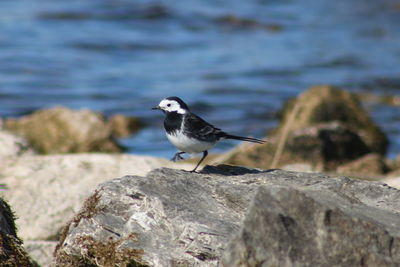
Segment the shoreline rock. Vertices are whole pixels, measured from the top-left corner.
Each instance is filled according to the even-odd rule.
[[[222,266],[305,266],[395,266],[400,264],[400,229],[397,224],[400,218],[397,209],[397,214],[364,205],[364,203],[354,203],[354,199],[346,199],[334,194],[330,191],[319,191],[299,190],[286,186],[271,186],[269,187],[259,188],[243,223],[242,229],[230,242],[224,254]]]
[[[289,118],[295,104],[300,105],[299,112],[295,115],[295,119],[290,127],[292,131],[298,130],[322,123],[335,122],[340,122],[351,131],[357,134],[370,149],[372,153],[385,154],[388,143],[388,139],[381,129],[375,124],[362,106],[360,100],[356,95],[342,89],[333,86],[325,85],[318,85],[310,88],[302,93],[295,99],[286,103],[281,113],[282,121],[278,128],[274,130],[274,134],[281,134]]]
[[[224,253],[224,266],[250,266],[265,258],[264,264],[274,263],[273,259],[289,254],[287,261],[278,260],[279,266],[292,266],[294,262],[303,266],[321,262],[321,267],[353,263],[357,266],[383,263],[393,266],[400,263],[400,227],[396,222],[400,221],[400,191],[377,182],[355,180],[344,177],[331,177],[321,174],[288,172],[280,170],[257,170],[224,165],[216,167],[207,166],[200,174],[163,168],[152,171],[146,177],[128,176],[111,180],[98,186],[94,194],[86,200],[85,205],[66,227],[55,252],[55,266],[93,266],[113,266],[130,264],[134,266],[218,266]],[[271,235],[261,235],[250,227],[247,237],[261,240],[262,244],[275,244],[255,247],[245,250],[238,242],[239,249],[227,245],[229,240],[235,244],[253,218],[260,220],[260,231],[267,231]],[[332,252],[324,258],[312,251]],[[276,258],[264,257],[276,252]],[[351,235],[345,236],[353,229],[358,230]],[[308,257],[303,257],[302,251],[306,251]],[[257,256],[257,261],[252,261],[253,255]]]
[[[388,139],[382,131],[371,119],[356,96],[344,90],[330,86],[321,85],[312,87],[301,94],[295,99],[287,102],[281,113],[281,120],[277,128],[273,130],[267,143],[263,145],[244,144],[234,148],[216,160],[227,164],[240,165],[259,168],[271,168],[280,167],[291,164],[309,164],[317,171],[327,171],[334,172],[339,166],[356,160],[370,153],[384,155],[387,149]],[[280,139],[286,137],[277,166],[271,166],[276,164],[275,159],[276,152],[281,150]]]
[[[36,151],[42,154],[67,153],[92,152],[109,152],[114,153],[123,151],[123,147],[115,140],[115,137],[127,136],[140,128],[141,124],[137,119],[126,117],[122,115],[115,115],[107,120],[103,114],[86,109],[74,110],[63,107],[57,107],[35,111],[29,115],[17,119],[11,118],[4,119],[4,128],[12,132],[25,138]]]

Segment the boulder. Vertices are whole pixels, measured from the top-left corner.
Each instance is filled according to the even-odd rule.
[[[400,264],[400,192],[381,183],[356,180],[344,177],[329,177],[323,174],[290,172],[279,170],[258,170],[223,165],[216,167],[206,167],[200,174],[164,168],[152,171],[146,176],[125,176],[99,185],[80,210],[66,226],[55,251],[55,266],[219,266],[223,253],[225,266],[345,266],[340,263],[355,263],[347,266],[374,266],[368,264],[383,263],[393,266]],[[247,249],[242,239],[255,240]],[[328,253],[324,255],[313,254],[316,250]],[[255,228],[259,225],[260,229],[246,232],[248,228]],[[279,261],[286,255],[291,255],[284,261]],[[261,246],[253,248],[253,243]],[[276,252],[275,257],[267,258]],[[241,242],[235,247],[235,241]],[[317,262],[322,265],[310,265]]]
[[[304,92],[297,99],[287,102],[281,114],[281,122],[274,134],[281,134],[287,123],[290,123],[290,130],[293,131],[307,128],[311,126],[334,121],[341,123],[352,132],[358,135],[371,151],[381,154],[385,154],[388,144],[388,139],[381,129],[373,122],[366,111],[362,106],[356,95],[336,87],[325,85],[319,85],[311,88]],[[295,105],[300,106],[293,122],[288,121]]]
[[[230,241],[223,258],[223,266],[278,266],[282,267],[289,266],[386,266],[398,266],[400,262],[400,228],[398,224],[400,217],[398,211],[391,211],[369,206],[354,198],[343,198],[335,191],[300,190],[287,186],[270,186],[259,188],[244,221],[240,232]]]
[[[0,198],[0,266],[16,267],[20,267],[22,266],[27,267],[34,266],[38,266],[29,256],[22,246],[22,242],[17,235],[15,224],[15,218],[13,213],[9,205],[4,200]]]
[[[5,185],[7,189],[0,191],[0,196],[4,197],[13,207],[18,219],[17,223],[20,236],[25,240],[57,240],[61,228],[80,208],[84,199],[88,196],[96,185],[110,179],[116,175],[121,176],[129,174],[134,175],[144,175],[152,169],[161,167],[186,168],[191,169],[194,165],[174,163],[166,160],[152,157],[117,154],[72,154],[70,155],[41,155],[10,158],[0,162],[0,183]]]
[[[96,152],[121,152],[122,148],[113,138],[114,132],[121,133],[121,118],[119,116],[109,123],[102,114],[85,109],[77,110],[73,110],[63,107],[56,107],[50,109],[40,110],[21,118],[15,119],[12,118],[6,119],[4,125],[6,129],[27,139],[30,144],[40,153],[44,154],[57,153]],[[125,122],[125,127],[133,127],[133,121]],[[118,123],[120,129],[113,131],[113,127]],[[129,130],[124,129],[125,132]]]
[[[311,164],[314,170],[323,171],[334,171],[338,166],[354,160],[370,153],[376,153],[382,155],[386,152],[388,141],[384,133],[372,122],[367,113],[362,107],[355,95],[340,89],[329,86],[317,86],[311,88],[303,93],[296,99],[288,102],[281,113],[281,121],[278,127],[272,131],[269,141],[263,145],[244,144],[238,147],[216,159],[216,162],[262,168],[279,167],[290,164]],[[274,157],[279,148],[279,143],[282,136],[287,136],[278,162],[271,165],[274,161]]]

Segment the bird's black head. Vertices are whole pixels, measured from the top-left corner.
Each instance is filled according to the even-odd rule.
[[[168,97],[164,99],[160,102],[158,106],[157,106],[152,109],[158,109],[163,111],[164,112],[176,112],[180,114],[183,114],[190,110],[189,109],[187,105],[178,97],[174,96],[170,97]]]

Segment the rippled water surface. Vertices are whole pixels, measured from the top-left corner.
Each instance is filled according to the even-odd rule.
[[[286,0],[282,1],[250,0],[177,1],[89,0],[0,0],[0,116],[20,116],[40,108],[63,105],[73,108],[89,108],[109,114],[120,113],[141,117],[149,126],[136,135],[121,141],[128,147],[129,152],[169,157],[175,150],[167,141],[161,128],[162,115],[149,109],[166,96],[177,95],[187,101],[195,111],[225,130],[239,134],[260,137],[277,123],[275,115],[284,101],[296,95],[311,85],[326,83],[346,87],[353,91],[374,93],[380,95],[400,95],[400,1],[345,0],[331,1]],[[375,120],[389,135],[391,142],[389,157],[400,152],[400,108],[368,103],[367,107]],[[236,143],[224,142],[213,152],[226,150]]]

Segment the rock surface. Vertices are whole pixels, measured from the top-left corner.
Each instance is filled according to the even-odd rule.
[[[56,250],[56,266],[217,266],[221,260],[221,256],[225,250],[224,266],[234,266],[237,262],[245,266],[308,266],[312,263],[322,263],[318,266],[346,266],[339,264],[350,262],[357,266],[373,266],[368,264],[385,262],[391,267],[400,264],[400,192],[381,183],[355,180],[343,177],[331,178],[323,174],[289,172],[278,170],[263,171],[227,166],[205,167],[201,174],[163,168],[152,171],[146,177],[127,176],[109,181],[98,186],[95,192],[86,201],[84,206],[65,228]],[[246,236],[246,229],[252,230],[258,226],[268,236],[248,231],[253,236]],[[239,242],[237,246],[231,244],[226,252],[228,241],[233,238]],[[256,240],[247,248],[241,241],[246,240]],[[314,255],[312,251],[324,251],[327,255]],[[269,259],[265,256],[277,252],[276,257]],[[260,241],[259,249],[251,247]],[[286,255],[286,261],[277,261]],[[354,229],[355,232],[343,237]],[[342,244],[342,236],[347,243]],[[254,265],[253,257],[259,265]],[[252,223],[253,218],[259,223]],[[236,255],[235,251],[244,252]]]
[[[103,182],[115,176],[132,175],[144,175],[152,169],[161,167],[184,168],[193,168],[193,166],[178,164],[162,159],[151,157],[114,154],[75,154],[65,155],[29,156],[5,159],[0,162],[0,183],[6,185],[7,190],[0,191],[0,195],[6,199],[13,208],[18,218],[17,223],[19,230],[19,235],[25,240],[57,240],[60,229],[80,208],[83,201],[99,183]]]
[[[229,244],[224,255],[222,266],[310,266],[398,266],[400,262],[400,229],[399,224],[400,216],[397,209],[396,213],[365,205],[355,197],[347,199],[331,191],[298,190],[287,186],[271,186],[267,188],[260,188],[257,193],[243,224],[241,231]]]
[[[117,116],[108,122],[102,114],[85,109],[77,110],[73,110],[62,107],[53,108],[37,111],[30,115],[17,119],[6,119],[4,125],[5,128],[27,139],[30,144],[40,153],[46,154],[55,153],[98,152],[121,152],[122,148],[113,138],[115,133],[124,134],[133,128],[133,121],[125,117]]]
[[[0,198],[0,266],[17,267],[25,266],[23,267],[38,266],[29,256],[22,246],[22,241],[18,237],[16,231],[14,214],[12,212],[10,207],[4,200]]]

